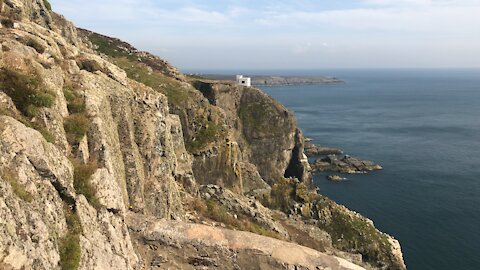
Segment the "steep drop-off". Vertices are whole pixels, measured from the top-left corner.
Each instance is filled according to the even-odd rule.
[[[148,53],[142,52],[119,40],[76,28],[61,16],[51,11],[47,0],[0,0],[0,269],[148,269],[152,268],[195,269],[202,266],[217,269],[321,269],[359,269],[363,268],[405,269],[398,242],[375,229],[372,222],[321,196],[312,189],[310,170],[303,149],[303,137],[292,114],[280,104],[259,90],[185,76],[165,61]],[[285,252],[298,254],[297,258],[287,258]]]

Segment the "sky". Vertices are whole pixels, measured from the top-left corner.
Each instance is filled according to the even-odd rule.
[[[291,0],[94,0],[50,0],[54,10],[64,15],[78,26],[127,41],[139,49],[151,52],[167,60],[182,70],[266,70],[361,68],[480,68],[480,0]]]

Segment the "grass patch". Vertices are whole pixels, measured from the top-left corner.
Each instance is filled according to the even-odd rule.
[[[113,61],[116,65],[123,69],[127,74],[128,78],[137,81],[146,85],[166,95],[168,100],[171,105],[182,107],[180,106],[185,105],[185,101],[189,99],[189,93],[188,89],[183,88],[177,81],[149,68],[145,65],[136,61],[131,60],[125,57],[121,57],[123,58],[118,58]]]
[[[261,226],[254,222],[248,217],[242,214],[238,214],[236,218],[230,213],[226,207],[213,200],[204,201],[199,198],[195,198],[191,203],[192,208],[198,213],[204,217],[225,224],[227,228],[231,229],[235,229],[243,231],[246,231],[265,236],[279,239],[283,239],[280,235],[272,231]]]
[[[86,109],[85,100],[83,96],[82,96],[77,92],[71,88],[69,87],[64,87],[63,91],[67,102],[67,107],[70,114],[83,113],[84,113]]]
[[[78,269],[80,263],[81,253],[80,240],[80,236],[83,230],[81,224],[80,220],[77,214],[68,206],[64,206],[64,212],[66,220],[68,231],[66,236],[59,240],[59,246],[60,260],[59,264],[62,270],[74,270]]]
[[[29,121],[25,116],[21,115],[16,115],[12,112],[2,108],[0,108],[0,115],[5,115],[13,118],[25,125],[27,127],[32,128],[36,130],[41,133],[45,140],[50,143],[54,143],[55,140],[53,136],[46,128],[42,126],[37,123]]]
[[[48,11],[52,11],[52,7],[49,1],[47,0],[43,0],[43,2]]]
[[[73,145],[78,144],[87,133],[90,127],[90,121],[85,113],[76,113],[71,115],[64,119],[64,129],[66,133],[68,142]]]
[[[91,124],[90,120],[87,116],[86,111],[85,98],[72,88],[67,86],[63,90],[67,103],[68,110],[71,115],[64,119],[64,129],[66,133],[68,142],[72,145],[78,144],[83,138],[87,133],[89,129]]]
[[[123,57],[127,58],[132,61],[138,61],[138,59],[135,55],[128,52],[119,48],[123,45],[119,42],[115,42],[115,40],[110,40],[106,38],[96,34],[92,34],[87,37],[88,38],[92,44],[96,46],[96,51],[104,54],[111,57],[115,58],[119,58]]]
[[[3,170],[1,173],[2,179],[10,184],[14,193],[15,194],[21,199],[26,202],[32,202],[33,200],[33,195],[26,191],[24,186],[18,182],[16,175],[11,171],[9,170]]]
[[[45,90],[41,90],[41,82],[38,74],[26,75],[12,69],[2,68],[0,71],[0,87],[13,101],[17,109],[27,116],[30,117],[36,116],[40,107],[50,107],[54,105],[55,101],[55,95],[53,92]]]
[[[112,58],[112,62],[125,71],[130,79],[134,80],[150,87],[166,95],[170,105],[182,108],[187,105],[185,101],[189,99],[190,92],[174,79],[162,74],[164,67],[155,62],[141,56],[135,53],[131,53],[128,48],[128,45],[116,39],[111,39],[94,33],[87,36],[88,38],[93,45],[95,45],[97,52],[104,54]]]
[[[76,193],[84,195],[87,200],[94,208],[98,209],[102,208],[98,200],[95,195],[96,195],[96,189],[92,185],[90,181],[92,175],[94,174],[98,167],[96,163],[92,162],[87,164],[83,164],[80,162],[75,160],[71,160],[74,167],[74,185]]]
[[[46,141],[50,143],[54,143],[55,142],[55,138],[53,136],[46,128],[42,127],[39,125],[35,123],[30,123],[32,128],[37,129],[35,130],[39,131]]]

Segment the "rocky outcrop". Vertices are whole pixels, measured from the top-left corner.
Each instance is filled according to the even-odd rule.
[[[50,13],[45,5],[45,1],[41,0],[26,1],[24,0],[2,0],[0,3],[0,10],[3,16],[10,18],[14,20],[29,22],[33,22],[44,27],[50,28],[52,23],[52,19]]]
[[[350,174],[362,173],[366,173],[372,171],[384,169],[381,166],[370,161],[363,160],[353,157],[346,155],[340,158],[335,155],[328,155],[327,157],[319,158],[314,161],[311,166],[314,171],[331,171]]]
[[[81,269],[135,269],[139,261],[124,221],[125,210],[130,209],[165,218],[182,218],[181,187],[176,181],[194,182],[190,155],[185,151],[179,118],[170,114],[166,96],[128,79],[125,72],[88,49],[76,35],[76,29],[61,17],[46,10],[42,1],[2,1],[2,15],[14,21],[14,28],[1,28],[0,72],[10,72],[14,78],[0,82],[0,135],[0,217],[0,268],[27,269],[56,269],[67,262],[75,264]],[[64,94],[67,88],[85,104],[82,111],[72,111]],[[72,119],[85,119],[66,132],[66,122]],[[15,91],[33,91],[30,100],[15,95]],[[83,177],[82,165],[91,169],[91,176]],[[71,134],[79,129],[87,127],[85,134]]]
[[[229,127],[230,132],[229,137],[230,143],[234,143],[237,147],[238,158],[236,164],[242,164],[246,166],[253,164],[264,181],[271,184],[285,175],[297,177],[303,181],[310,182],[309,166],[303,153],[303,137],[300,130],[296,129],[296,122],[293,116],[286,108],[258,89],[235,86],[218,82],[201,81],[195,80],[192,84],[201,92],[211,105],[218,107],[224,111],[225,122]],[[259,181],[252,183],[237,178],[231,180],[237,182],[242,181],[244,186],[258,186]],[[243,192],[249,192],[246,188]]]
[[[343,150],[336,148],[319,146],[313,143],[312,143],[311,139],[306,139],[305,142],[305,154],[309,157],[321,156],[328,155],[339,155],[343,154]]]
[[[144,262],[145,265],[173,269],[197,269],[194,267],[213,267],[217,269],[349,269],[365,269],[335,256],[329,256],[308,248],[290,243],[245,232],[234,231],[202,225],[168,221],[157,220],[147,217],[134,214],[129,214],[126,221],[136,240],[137,245],[149,247],[143,249],[144,257],[149,259]]]
[[[265,207],[255,199],[237,196],[230,191],[221,187],[213,185],[208,185],[200,187],[200,196],[206,200],[213,200],[226,207],[229,213],[235,213],[235,215],[243,215],[252,219],[256,223],[274,232],[286,237],[288,234],[284,228],[272,218],[270,210]]]
[[[325,212],[335,216],[339,208],[323,207],[307,200],[306,191],[310,183],[310,169],[304,151],[304,140],[292,114],[283,106],[259,90],[214,82],[195,82],[158,57],[137,50],[121,41],[76,28],[62,16],[49,11],[48,1],[0,0],[2,23],[0,32],[0,269],[143,269],[167,266],[182,269],[207,266],[220,268],[267,269],[361,269],[355,265],[337,257],[340,253],[328,239],[339,239],[332,229],[336,226]],[[299,220],[292,223],[276,220],[275,213],[253,198],[278,190],[278,182],[290,176],[302,188],[290,214],[308,213],[318,221],[312,230]],[[291,228],[308,233],[311,243],[319,242],[324,249],[312,244],[313,249],[252,234],[187,223],[211,208],[223,219],[233,221],[243,229],[302,243],[302,238],[292,237]],[[355,251],[377,259],[389,267],[393,257],[398,259],[399,251],[374,247]],[[351,249],[350,239],[338,246],[343,250]],[[386,238],[389,247],[396,245],[394,240]],[[365,236],[359,240],[363,243],[372,240]],[[189,201],[198,202],[197,207],[188,205]],[[208,213],[207,219],[215,220],[215,215]]]
[[[336,182],[340,182],[344,180],[346,180],[346,178],[336,175],[328,175],[326,178],[331,181]]]
[[[73,168],[69,160],[54,145],[47,143],[39,132],[26,127],[21,123],[10,117],[0,116],[0,132],[1,136],[0,151],[0,210],[1,219],[0,226],[0,266],[9,267],[13,269],[55,269],[61,260],[60,242],[69,234],[69,227],[64,208],[72,207],[77,210],[82,229],[80,237],[80,243],[81,252],[80,265],[82,269],[130,269],[137,263],[138,259],[133,249],[122,217],[111,213],[104,209],[98,212],[87,202],[83,196],[76,194],[73,185]]]
[[[337,204],[324,196],[322,196],[311,205],[312,210],[311,214],[318,222],[318,226],[330,234],[332,238],[334,247],[341,250],[347,250],[351,253],[355,253],[362,254],[364,260],[381,269],[406,269],[403,258],[399,242],[389,235],[381,232],[376,229],[373,222],[357,213]]]

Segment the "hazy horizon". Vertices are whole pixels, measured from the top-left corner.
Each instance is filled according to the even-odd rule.
[[[201,1],[147,0],[140,1],[128,0],[106,0],[102,1],[82,0],[61,1],[51,0],[54,11],[64,15],[78,26],[127,41],[139,49],[151,52],[167,60],[182,70],[262,70],[384,68],[397,69],[428,68],[480,68],[480,31],[476,30],[480,22],[480,0],[377,0],[315,1],[311,0],[277,1],[226,0],[221,2]]]

